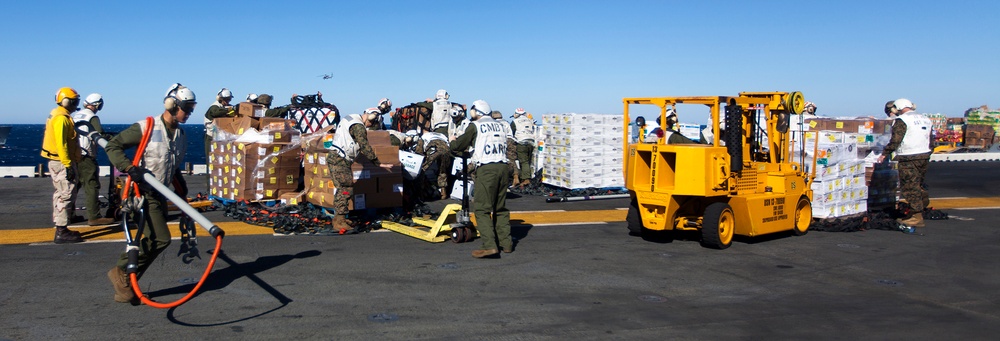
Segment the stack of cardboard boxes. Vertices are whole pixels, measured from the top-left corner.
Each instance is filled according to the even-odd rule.
[[[397,207],[402,206],[403,192],[403,179],[398,147],[391,145],[388,132],[382,131],[368,131],[368,139],[380,162],[392,164],[392,169],[388,171],[372,163],[365,157],[359,154],[351,168],[354,180],[354,197],[349,209],[359,209]],[[332,207],[334,203],[334,195],[336,191],[327,161],[327,157],[333,137],[333,125],[322,130],[304,137],[302,145],[305,189],[301,194],[301,199],[322,207]],[[287,200],[296,200],[290,196]]]
[[[232,118],[220,118],[215,120],[216,133],[215,138],[211,143],[208,159],[208,169],[210,176],[210,194],[220,198],[232,200],[242,199],[251,200],[264,200],[275,199],[285,192],[294,192],[299,186],[299,171],[300,167],[299,154],[300,134],[294,127],[293,121],[276,118],[257,118],[241,116]]]
[[[876,162],[891,135],[891,120],[881,120],[870,118],[816,118],[805,118],[802,125],[793,122],[790,143],[790,161],[799,162],[798,153],[805,150],[805,158],[801,160],[806,171],[812,173],[812,164],[816,164],[816,177],[811,186],[814,192],[813,205],[813,217],[818,218],[833,218],[866,212],[870,206],[895,202],[898,185],[898,175],[891,163],[876,166]]]
[[[549,114],[543,115],[542,133],[545,147],[542,152],[543,164],[543,183],[563,188],[618,187],[624,186],[623,170],[623,153],[624,119],[622,115],[580,114],[569,113],[565,114]]]

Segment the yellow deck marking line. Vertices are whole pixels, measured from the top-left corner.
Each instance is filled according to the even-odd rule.
[[[512,225],[525,226],[547,226],[593,224],[604,222],[620,222],[625,220],[627,209],[615,208],[615,209],[580,211],[547,210],[539,211],[519,211],[511,213]],[[29,229],[0,230],[0,245],[7,244],[51,244],[54,236],[54,227]],[[984,209],[1000,209],[1000,197],[985,197],[983,198],[932,198],[930,206],[936,209],[957,209],[961,210]],[[93,227],[87,226],[77,227],[71,226],[72,229],[81,232],[87,241],[124,241],[123,233],[118,225],[102,227]],[[217,222],[215,223],[226,232],[226,236],[251,235],[275,235],[272,228],[248,224],[236,221]],[[168,223],[172,236],[181,236],[177,222]],[[197,227],[197,236],[204,238],[210,236],[204,229]]]
[[[1000,197],[982,197],[980,198],[931,198],[929,206],[935,209],[958,209],[981,208],[987,208],[1000,206]]]

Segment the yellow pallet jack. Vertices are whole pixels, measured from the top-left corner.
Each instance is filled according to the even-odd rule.
[[[466,158],[461,156],[462,162],[462,204],[447,204],[437,219],[429,219],[421,217],[412,217],[413,226],[390,221],[382,221],[380,227],[429,242],[436,243],[451,240],[456,243],[472,241],[479,235],[470,217],[469,206],[468,175],[466,169]]]

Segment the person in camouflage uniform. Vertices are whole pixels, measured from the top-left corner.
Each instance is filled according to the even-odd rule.
[[[915,105],[907,99],[899,99],[894,102],[893,106],[898,113],[893,121],[891,138],[889,143],[885,148],[879,162],[883,162],[887,155],[895,153],[893,160],[898,161],[898,168],[901,197],[913,210],[912,216],[906,217],[898,222],[910,227],[924,227],[922,212],[929,203],[929,195],[923,184],[932,150],[930,135],[932,129],[930,120],[926,117],[915,112]],[[890,117],[894,116],[888,109]]]
[[[425,173],[433,164],[438,163],[437,185],[440,190],[441,195],[441,199],[447,199],[448,173],[452,166],[453,158],[449,155],[450,151],[446,136],[442,134],[433,132],[425,132],[421,137],[415,138],[416,144],[414,152],[425,157],[421,166],[421,173]]]
[[[371,108],[361,115],[353,114],[340,123],[334,134],[333,147],[327,156],[327,164],[335,185],[334,206],[335,215],[333,221],[333,229],[350,229],[353,222],[346,218],[353,195],[354,178],[351,166],[358,154],[362,154],[375,164],[389,171],[393,165],[381,163],[368,141],[367,134],[367,128],[378,122],[381,115],[377,109]]]

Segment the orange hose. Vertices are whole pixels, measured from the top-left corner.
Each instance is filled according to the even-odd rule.
[[[132,273],[129,275],[132,288],[134,292],[140,299],[143,304],[156,308],[167,309],[176,307],[186,302],[191,299],[204,283],[214,266],[214,264],[220,251],[222,243],[222,235],[216,237],[216,244],[209,262],[201,278],[192,290],[187,295],[176,301],[168,303],[161,303],[153,301],[143,295],[139,287],[136,273]]]
[[[147,123],[147,128],[143,132],[143,136],[134,156],[132,166],[136,168],[140,164],[142,157],[150,139],[152,131],[154,130],[154,121],[153,117],[147,117],[146,121]],[[130,176],[125,179],[122,195],[122,200],[128,199],[129,188],[133,190],[135,196],[140,196],[138,184],[133,181]]]

